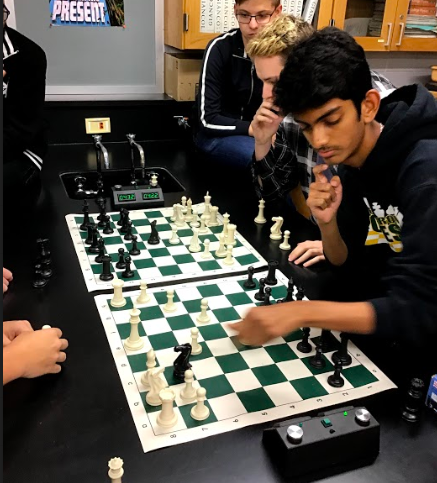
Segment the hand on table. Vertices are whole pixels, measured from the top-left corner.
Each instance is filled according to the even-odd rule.
[[[11,321],[3,322],[3,347],[8,345],[19,335],[24,332],[32,332],[34,331],[30,323],[26,320],[17,320]]]
[[[308,267],[326,259],[323,252],[323,244],[321,240],[308,240],[297,244],[296,248],[290,253],[289,257],[289,261],[294,263],[298,265],[304,262],[303,265],[304,267]]]
[[[7,269],[3,268],[3,293],[4,293],[8,290],[10,282],[13,280],[13,276],[11,272]]]

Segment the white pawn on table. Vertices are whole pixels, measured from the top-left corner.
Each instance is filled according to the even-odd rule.
[[[193,371],[189,370],[186,370],[184,376],[184,380],[185,384],[184,386],[181,390],[180,395],[181,399],[185,402],[192,402],[196,400],[196,394],[197,396],[196,390],[193,386],[194,380],[194,375]]]
[[[208,418],[210,414],[209,408],[205,405],[206,395],[206,389],[201,387],[197,389],[196,395],[197,401],[196,405],[192,407],[190,414],[192,418],[198,421],[202,421]]]
[[[207,312],[208,308],[208,300],[205,298],[201,300],[200,308],[201,306],[201,311],[198,317],[196,318],[197,322],[203,323],[207,323],[210,322],[210,317]]]
[[[137,299],[135,303],[139,305],[148,303],[150,301],[150,297],[147,292],[147,284],[145,281],[141,281],[140,284],[140,294]]]
[[[192,329],[191,327],[191,343],[192,349],[191,354],[193,355],[197,355],[201,354],[202,350],[203,350],[201,345],[198,342],[199,333],[199,329],[197,327],[193,327]]]
[[[171,289],[167,291],[167,303],[162,307],[163,311],[169,313],[173,312],[177,310],[177,306],[174,302],[174,291],[175,290]]]
[[[280,249],[286,251],[287,251],[291,249],[291,245],[289,244],[290,232],[289,230],[285,230],[284,233],[284,237],[283,241],[279,246]]]
[[[262,199],[260,199],[258,207],[259,207],[259,211],[257,217],[254,219],[255,223],[260,224],[265,224],[267,220],[266,219],[264,215],[265,203],[266,202]]]

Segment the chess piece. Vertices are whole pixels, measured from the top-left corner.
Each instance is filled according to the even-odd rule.
[[[173,302],[174,296],[174,290],[167,290],[167,303],[162,307],[163,311],[169,313],[169,312],[173,312],[177,310],[177,305]]]
[[[161,376],[165,369],[165,367],[157,368],[156,367],[147,372],[148,376],[148,382],[150,389],[146,396],[146,403],[153,407],[159,406],[162,404],[161,400],[159,396],[160,391],[168,386],[164,380]]]
[[[219,226],[219,223],[217,218],[218,212],[218,207],[216,206],[211,206],[210,209],[210,217],[208,221],[208,226],[211,227]]]
[[[152,174],[150,178],[150,185],[151,187],[155,187],[158,186],[158,175],[156,174]]]
[[[92,228],[92,240],[91,245],[88,249],[88,252],[94,254],[98,254],[99,252],[99,242],[98,244],[99,235],[97,227],[94,225]]]
[[[210,252],[210,241],[209,239],[205,239],[204,242],[204,250],[201,255],[201,258],[204,259],[208,259],[212,258],[212,256]]]
[[[235,262],[235,260],[232,255],[233,247],[232,245],[227,245],[227,252],[225,260],[224,259],[223,264],[228,265],[233,265]]]
[[[133,224],[131,220],[130,219],[126,225],[126,233],[124,236],[124,240],[128,241],[132,240],[133,235],[132,232],[133,228]]]
[[[208,221],[209,221],[211,214],[210,216],[211,201],[211,197],[209,194],[209,192],[208,191],[204,197],[204,204],[205,208],[204,209],[203,216],[205,216],[207,222]]]
[[[180,243],[180,239],[177,233],[177,229],[178,230],[176,226],[172,227],[172,234],[170,240],[169,238],[169,243],[173,245],[179,244]]]
[[[256,288],[256,284],[254,280],[253,281],[254,272],[254,268],[253,266],[249,266],[247,270],[248,274],[248,278],[247,279],[243,284],[244,288],[251,289],[252,289]]]
[[[304,296],[304,292],[303,287],[298,287],[297,290],[296,296],[296,300],[299,301],[303,300]]]
[[[122,477],[124,473],[123,466],[123,461],[120,457],[116,457],[111,459],[108,463],[109,471],[108,470],[108,475],[111,479],[111,483],[122,483]]]
[[[191,410],[190,414],[193,419],[200,421],[202,421],[208,418],[210,414],[209,408],[205,405],[206,395],[206,389],[201,387],[197,389],[196,398],[197,396],[197,403]]]
[[[261,278],[259,281],[259,290],[254,296],[255,299],[259,301],[263,301],[264,299],[264,291],[266,283],[265,282],[265,278]]]
[[[103,234],[113,234],[114,232],[114,231],[111,225],[110,216],[108,215],[107,214],[105,222],[105,226],[103,230]]]
[[[126,265],[125,269],[122,273],[122,277],[127,279],[129,278],[133,278],[135,274],[136,273],[132,270],[131,269],[131,258],[130,256],[126,256],[125,261]]]
[[[103,258],[105,255],[105,245],[104,240],[103,238],[99,238],[98,241],[98,246],[99,250],[98,255],[99,256],[95,257],[95,262],[98,263],[102,263],[103,259]]]
[[[265,283],[268,285],[275,285],[278,283],[275,274],[276,270],[279,266],[279,262],[275,260],[268,262],[268,273],[266,278],[265,279]]]
[[[424,404],[425,389],[425,385],[422,380],[417,378],[413,378],[410,383],[410,385],[407,393],[402,412],[402,417],[405,421],[409,422],[414,423],[419,421]]]
[[[163,388],[159,393],[159,397],[162,405],[162,409],[158,416],[156,421],[159,426],[165,428],[171,428],[177,423],[178,417],[177,413],[174,410],[173,403],[175,400],[175,395],[174,391],[170,388]]]
[[[184,377],[185,385],[182,389],[180,393],[180,397],[186,402],[191,402],[195,400],[196,398],[196,389],[193,387],[194,377],[193,371],[189,370],[187,370]]]
[[[279,245],[279,248],[282,250],[287,251],[291,249],[291,245],[289,244],[290,232],[289,230],[285,230],[284,233],[284,238],[283,242]]]
[[[134,308],[130,310],[129,315],[130,313],[130,323],[131,327],[130,334],[128,338],[124,343],[124,347],[129,350],[134,351],[141,349],[144,345],[144,340],[140,337],[138,328],[140,321],[140,316],[141,312],[134,305]]]
[[[145,304],[149,302],[150,301],[150,297],[147,293],[147,284],[145,281],[141,281],[140,283],[140,287],[141,291],[136,301],[136,304]]]
[[[186,196],[182,196],[181,200],[182,212],[184,215],[187,211],[187,198]]]
[[[339,388],[344,386],[344,379],[341,377],[342,365],[340,361],[337,361],[336,365],[335,363],[335,368],[334,373],[329,376],[328,376],[327,380],[329,385],[336,388]]]
[[[111,264],[112,260],[110,256],[106,255],[102,258],[102,271],[99,277],[101,281],[109,281],[113,279],[114,277],[113,273],[111,273],[112,264],[111,266]]]
[[[196,322],[205,323],[210,322],[210,318],[207,312],[208,308],[208,300],[205,298],[201,300],[201,306],[200,304],[201,310],[201,311],[199,315],[196,320],[198,321]]]
[[[119,269],[125,269],[126,267],[125,254],[124,256],[125,252],[124,248],[119,248],[118,251],[119,260],[118,261],[116,264],[116,268]]]
[[[132,246],[130,250],[129,251],[129,255],[133,256],[137,256],[141,254],[141,252],[138,247],[138,243],[137,241],[138,237],[136,235],[132,235],[132,239],[131,237],[132,242]]]
[[[200,225],[198,221],[198,210],[195,208],[193,208],[192,211],[192,220],[190,224],[191,228],[198,228]]]
[[[187,204],[185,216],[185,220],[186,222],[190,222],[193,220],[192,207],[192,201],[190,197],[187,201]]]
[[[179,204],[177,204],[176,207],[176,218],[174,222],[177,228],[178,227],[184,227],[185,225],[185,218],[184,218],[182,206]]]
[[[330,330],[324,329],[323,328],[321,334],[320,338],[320,342],[323,354],[330,351],[330,344],[329,346],[330,338],[330,334],[331,334]]]
[[[235,240],[235,235],[237,227],[235,224],[228,223],[227,232],[226,244],[229,245],[235,246],[237,243],[236,238]]]
[[[264,290],[264,297],[263,301],[261,305],[266,306],[272,305],[270,301],[271,293],[272,290],[271,287],[267,286]]]
[[[183,344],[173,347],[175,352],[181,352],[174,362],[174,368],[173,375],[176,380],[184,381],[185,373],[188,370],[192,367],[189,361],[191,354],[191,344],[187,343]]]
[[[33,282],[33,287],[36,288],[42,288],[46,286],[49,280],[48,278],[44,278],[42,275],[42,265],[40,264],[36,264],[35,267],[34,275],[35,275]]]
[[[188,250],[193,253],[196,253],[201,251],[201,247],[199,241],[199,230],[196,228],[192,228],[193,234]]]
[[[309,341],[310,331],[310,327],[306,327],[302,329],[303,331],[303,338],[297,345],[297,350],[298,350],[303,353],[309,353],[312,351],[313,347]]]
[[[147,241],[147,243],[152,245],[156,245],[160,243],[160,239],[159,234],[156,227],[157,223],[157,220],[153,220],[150,225],[151,225],[151,232],[149,237]]]
[[[174,222],[176,221],[177,215],[177,204],[173,204],[173,213],[171,217],[170,218],[171,221]]]
[[[339,350],[335,352],[332,356],[332,360],[334,364],[338,362],[339,361],[341,362],[343,367],[349,366],[352,362],[352,359],[348,352],[347,348],[348,344],[349,337],[347,333],[342,332],[340,335],[341,342]]]
[[[192,355],[200,355],[203,349],[202,346],[198,343],[199,331],[200,330],[196,327],[192,327],[194,328],[191,328],[191,337]]]
[[[147,352],[146,359],[147,359],[146,364],[147,369],[143,374],[141,378],[141,382],[146,389],[146,390],[150,390],[149,377],[149,372],[156,367],[156,358],[155,353],[153,349],[152,349]]]
[[[280,216],[276,217],[273,217],[272,220],[274,223],[270,230],[271,234],[270,235],[270,239],[273,240],[281,240],[282,238],[282,234],[281,229],[284,219]]]
[[[202,234],[208,233],[208,229],[206,225],[207,216],[203,215],[200,217],[201,222],[199,230],[199,233]]]
[[[124,298],[122,290],[124,285],[124,281],[117,278],[115,278],[112,284],[112,285],[114,289],[114,295],[110,302],[110,305],[115,308],[120,308],[125,306],[126,304],[126,299]]]
[[[321,369],[325,367],[326,366],[326,362],[324,358],[323,357],[322,349],[320,344],[319,343],[316,347],[316,354],[312,357],[309,359],[309,363],[313,368],[317,369]]]
[[[91,245],[93,240],[93,233],[94,233],[93,229],[95,225],[90,223],[87,227],[87,236],[84,241],[84,244],[87,245]]]
[[[293,298],[294,290],[294,282],[292,278],[290,277],[287,288],[287,293],[286,297],[281,301],[285,302],[289,302],[294,301],[294,296]]]
[[[82,231],[87,231],[87,228],[90,223],[89,212],[89,206],[87,200],[84,200],[82,211],[84,214],[84,218],[82,223],[79,228]]]
[[[227,231],[230,220],[230,215],[227,213],[226,212],[223,216],[223,230],[222,234],[223,234],[225,239],[225,243],[226,243],[227,235]]]
[[[222,258],[226,257],[227,253],[227,251],[225,245],[225,237],[222,232],[222,234],[219,237],[219,247],[216,251],[215,253],[216,257],[221,258]]]
[[[260,224],[265,224],[267,220],[266,219],[264,215],[265,203],[266,202],[262,199],[261,199],[258,204],[259,210],[257,217],[254,220],[255,223]]]

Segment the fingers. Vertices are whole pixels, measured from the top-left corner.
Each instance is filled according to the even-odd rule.
[[[60,350],[64,350],[68,348],[69,344],[67,340],[65,339],[60,339],[61,345]]]
[[[317,256],[320,256],[320,251],[316,249],[310,249],[306,251],[305,252],[305,253],[295,261],[295,264],[300,264],[308,260]]]
[[[57,358],[56,362],[59,363],[65,362],[65,361],[67,357],[65,352],[60,352]]]
[[[62,368],[60,365],[56,364],[49,370],[48,374],[56,374],[61,372]]]
[[[316,182],[327,183],[328,183],[328,179],[326,177],[323,173],[324,171],[328,169],[328,165],[324,164],[320,164],[322,165],[318,165],[314,166],[313,171],[316,181]]]
[[[326,260],[324,255],[319,255],[309,260],[302,265],[306,268],[311,266],[321,261],[322,261]]]

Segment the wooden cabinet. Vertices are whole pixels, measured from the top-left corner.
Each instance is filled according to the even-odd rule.
[[[437,52],[437,38],[423,38],[406,35],[407,17],[410,6],[410,0],[333,0],[332,18],[336,26],[346,30],[353,34],[360,45],[367,51],[420,51]]]

